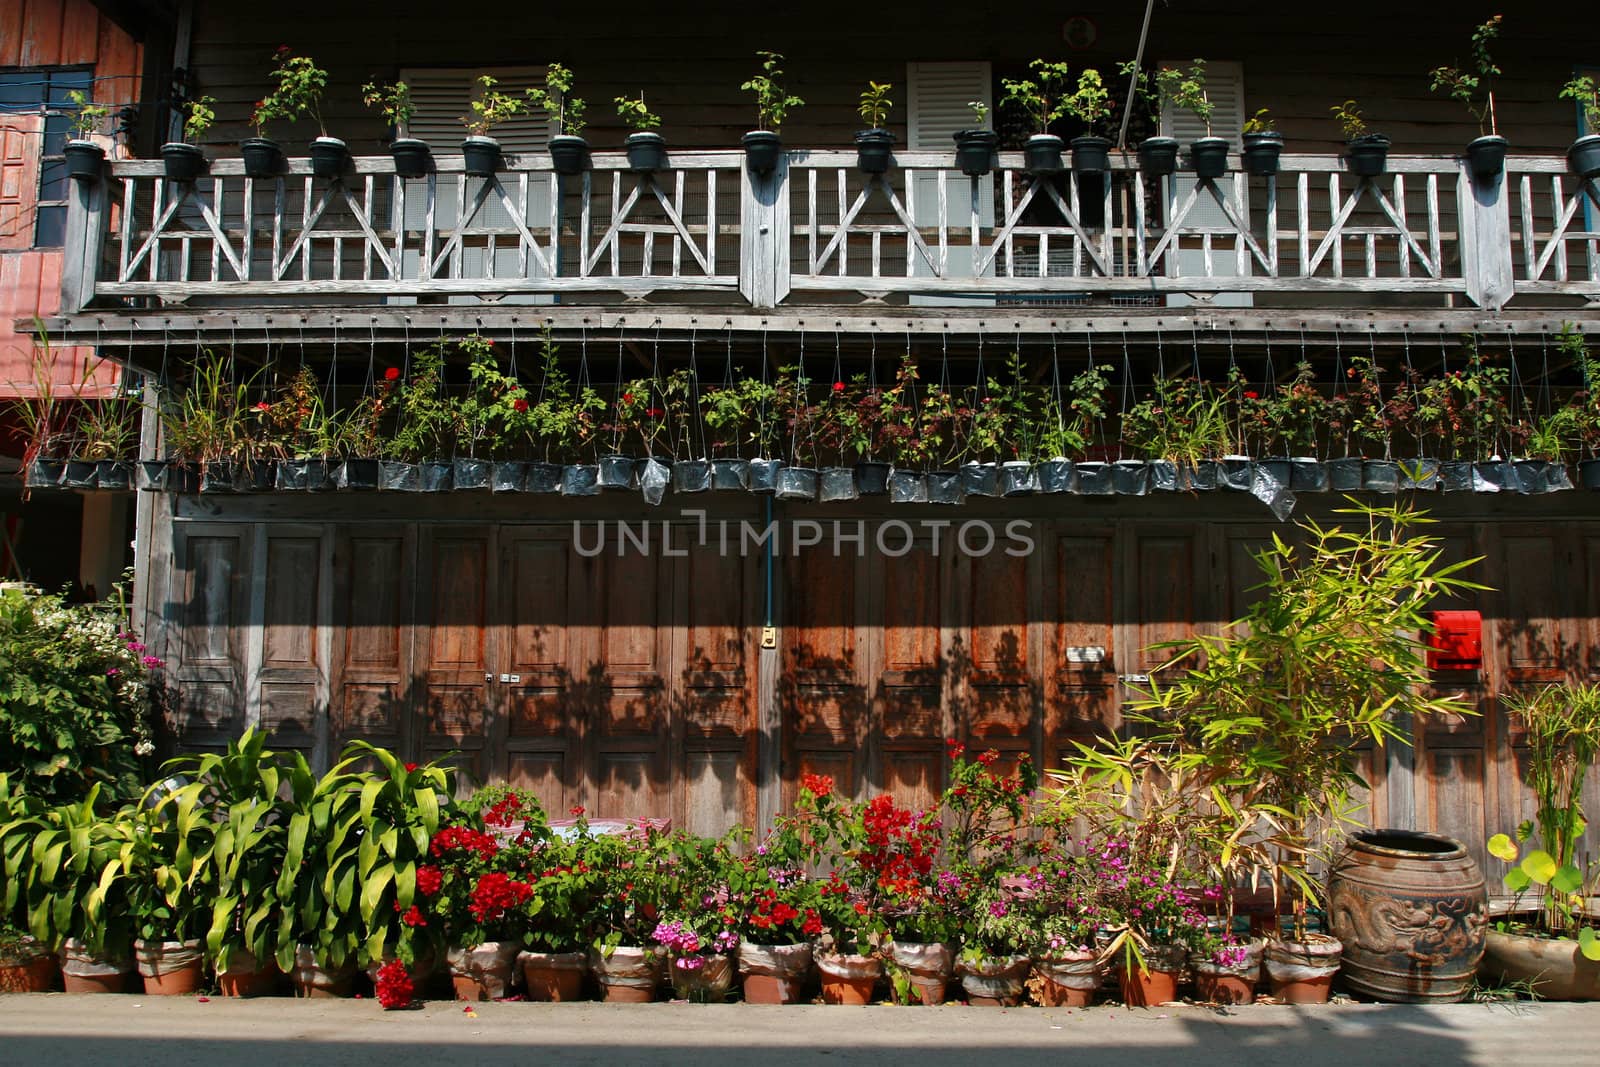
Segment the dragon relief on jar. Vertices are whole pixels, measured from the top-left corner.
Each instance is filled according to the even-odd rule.
[[[1481,897],[1457,895],[1421,900],[1372,895],[1342,886],[1330,899],[1330,919],[1339,937],[1355,947],[1380,956],[1398,955],[1424,965],[1439,966],[1452,958],[1475,957],[1483,951],[1488,919],[1486,904]]]

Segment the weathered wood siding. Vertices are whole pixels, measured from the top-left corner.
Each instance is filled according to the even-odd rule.
[[[776,649],[760,648],[766,582],[759,550],[740,556],[737,525],[723,555],[717,518],[765,523],[757,498],[696,498],[712,512],[704,546],[695,517],[618,502],[381,495],[156,498],[174,511],[172,553],[155,552],[160,624],[151,629],[181,688],[182,744],[215,747],[250,722],[325,762],[345,741],[362,737],[422,759],[453,751],[472,780],[506,780],[530,787],[555,811],[579,804],[600,815],[664,814],[705,833],[770,815],[791,800],[802,772],[832,773],[847,793],[885,791],[922,803],[944,786],[946,737],[1057,766],[1071,744],[1120,727],[1127,680],[1160,662],[1149,645],[1238,617],[1259,577],[1250,554],[1278,531],[1254,503],[1224,494],[1100,505],[1011,501],[959,509],[778,507],[778,518],[822,520],[823,542],[797,551],[786,540],[774,562]],[[1481,716],[1426,724],[1415,747],[1365,757],[1373,821],[1442,829],[1473,847],[1530,814],[1519,773],[1524,751],[1502,708],[1505,693],[1544,681],[1600,674],[1600,532],[1590,496],[1571,493],[1535,501],[1430,500],[1449,558],[1485,557],[1470,575],[1494,589],[1458,604],[1485,612],[1485,670],[1435,679],[1441,690],[1467,692]],[[575,542],[572,520],[620,519],[649,526],[650,555],[620,545],[613,522],[599,556],[591,523]],[[975,556],[962,549],[959,524],[978,517],[1001,525],[999,551]],[[879,523],[909,521],[913,550],[895,557],[876,550]],[[1033,552],[1007,556],[1003,522],[1026,519]],[[867,553],[833,553],[833,517],[849,539],[861,522]],[[1327,519],[1335,497],[1302,497],[1302,507]],[[895,528],[885,539],[897,552],[908,536]]]

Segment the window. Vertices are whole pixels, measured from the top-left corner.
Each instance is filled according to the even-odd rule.
[[[92,69],[0,70],[0,114],[44,114],[42,142],[39,146],[37,208],[32,247],[60,247],[64,242],[67,184],[63,151],[71,130],[69,90],[91,91],[93,81]]]

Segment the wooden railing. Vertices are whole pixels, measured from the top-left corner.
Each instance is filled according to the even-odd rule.
[[[794,294],[1031,299],[1111,294],[1208,298],[1220,293],[1346,293],[1368,301],[1404,294],[1455,294],[1493,310],[1519,294],[1600,295],[1600,187],[1569,174],[1560,158],[1513,158],[1503,179],[1476,184],[1453,157],[1392,157],[1389,172],[1374,180],[1353,177],[1336,156],[1285,155],[1278,177],[1145,178],[1130,154],[1102,176],[1030,177],[1017,153],[1002,153],[994,174],[969,179],[944,152],[901,152],[888,175],[863,176],[851,151],[792,151],[772,176],[751,176],[739,152],[674,153],[671,170],[645,176],[627,171],[621,155],[597,152],[583,176],[558,177],[542,153],[508,158],[506,168],[491,180],[468,177],[458,157],[440,157],[426,179],[400,179],[388,157],[359,157],[339,181],[314,178],[307,160],[293,160],[279,179],[251,180],[238,160],[219,160],[193,185],[167,182],[159,161],[118,161],[106,182],[78,184],[71,202],[63,310],[81,310],[97,297],[274,307],[321,296],[399,302],[425,297],[496,301],[587,294],[641,298],[663,293],[775,307]]]

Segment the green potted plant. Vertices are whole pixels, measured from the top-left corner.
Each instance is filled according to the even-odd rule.
[[[431,148],[424,140],[403,135],[415,111],[408,84],[403,81],[383,83],[374,78],[362,86],[362,102],[369,107],[376,107],[389,124],[391,132],[390,150],[397,174],[403,178],[421,178],[427,174],[431,166]]]
[[[328,136],[321,117],[320,102],[327,85],[327,74],[308,56],[294,56],[286,45],[274,52],[275,66],[268,79],[275,85],[255,106],[252,119],[257,135],[241,142],[240,147],[247,175],[254,178],[273,178],[282,170],[283,158],[279,144],[267,137],[267,123],[278,120],[293,121],[309,115],[317,121],[320,135],[311,144],[314,172],[323,177],[335,177],[342,170],[348,155],[344,141]]]
[[[1478,123],[1480,135],[1467,146],[1466,153],[1472,175],[1482,181],[1491,180],[1503,171],[1508,142],[1498,134],[1492,79],[1502,73],[1487,50],[1489,45],[1499,34],[1503,17],[1497,14],[1475,28],[1471,36],[1472,73],[1453,66],[1442,66],[1431,70],[1430,91],[1443,91],[1451,98],[1461,102]]]
[[[48,950],[35,938],[24,930],[7,922],[0,922],[0,993],[48,992],[52,987],[57,969],[55,961]]]
[[[761,62],[761,72],[742,83],[741,90],[755,94],[757,111],[757,127],[741,137],[748,165],[753,173],[766,174],[776,169],[782,150],[779,130],[789,111],[805,105],[803,99],[787,92],[781,85],[783,56],[777,52],[763,50],[756,53]]]
[[[894,105],[888,95],[894,86],[888,83],[879,83],[869,80],[867,87],[860,95],[857,112],[866,127],[855,133],[859,171],[868,174],[881,174],[887,172],[892,159],[892,148],[895,140],[893,132],[886,127],[887,118]]]
[[[462,143],[464,169],[469,176],[491,177],[501,165],[501,145],[489,134],[493,127],[529,110],[529,99],[535,90],[525,89],[521,96],[497,90],[498,79],[484,73],[475,80],[481,91],[469,104],[470,113],[460,119],[469,133]]]
[[[1124,412],[1121,423],[1122,441],[1146,459],[1151,464],[1151,478],[1155,488],[1171,490],[1194,487],[1201,463],[1215,460],[1228,451],[1229,437],[1222,395],[1198,378],[1158,378],[1149,395],[1142,397]]]
[[[1569,148],[1567,155],[1570,169],[1585,180],[1600,176],[1600,86],[1592,75],[1581,75],[1573,78],[1565,84],[1559,94],[1560,98],[1574,100],[1580,109],[1585,127],[1589,132],[1577,138]]]
[[[618,117],[632,129],[625,139],[624,146],[630,170],[641,173],[652,173],[666,168],[668,164],[664,137],[655,131],[662,125],[660,116],[650,111],[641,92],[638,98],[616,97],[614,101]]]
[[[1361,178],[1377,177],[1385,172],[1390,140],[1387,136],[1370,132],[1357,101],[1353,99],[1347,100],[1330,108],[1347,141],[1347,162],[1352,173]]]
[[[1187,70],[1180,67],[1162,68],[1151,74],[1141,70],[1131,61],[1123,64],[1120,72],[1132,79],[1136,98],[1142,102],[1159,125],[1168,105],[1189,111],[1206,124],[1207,135],[1191,144],[1191,160],[1198,177],[1215,178],[1226,172],[1227,141],[1211,136],[1210,122],[1214,107],[1207,95],[1205,85],[1205,60],[1196,58]],[[1138,149],[1141,171],[1156,177],[1172,174],[1176,169],[1179,144],[1175,138],[1158,135],[1142,140]]]
[[[182,119],[182,140],[163,143],[161,151],[166,179],[177,182],[193,182],[206,168],[206,160],[201,150],[194,142],[205,135],[214,123],[216,100],[208,95],[183,102],[180,108]]]
[[[772,830],[752,849],[745,850],[742,864],[733,877],[738,920],[734,928],[740,939],[738,964],[746,1003],[777,1004],[798,1002],[813,968],[813,940],[824,930],[817,905],[816,884],[808,873],[819,855],[811,821],[820,798],[832,794],[832,778],[805,773],[792,813],[778,818]]]
[[[1109,151],[1112,143],[1103,133],[1105,124],[1111,113],[1110,95],[1098,71],[1090,67],[1080,73],[1074,92],[1061,101],[1066,114],[1076,118],[1083,124],[1085,133],[1070,141],[1072,153],[1072,169],[1077,173],[1104,173],[1109,167]]]
[[[1255,176],[1270,177],[1278,174],[1280,157],[1284,142],[1282,134],[1278,131],[1268,109],[1260,107],[1242,126],[1242,156],[1246,171]]]
[[[121,993],[133,968],[131,949],[132,935],[125,884],[125,868],[121,860],[125,838],[116,832],[115,821],[97,813],[102,789],[97,782],[78,800],[51,807],[41,805],[23,813],[6,828],[5,838],[12,839],[20,832],[31,832],[32,855],[57,857],[54,863],[18,864],[22,857],[6,856],[9,897],[15,884],[26,904],[31,936],[61,954],[64,991],[71,993]]]
[[[129,488],[133,473],[133,457],[136,451],[138,432],[135,420],[143,408],[138,398],[125,396],[112,396],[82,402],[74,459],[95,464],[93,488],[124,491]]]
[[[123,810],[115,817],[115,831],[121,839],[124,887],[134,934],[133,955],[147,995],[191,995],[201,984],[205,960],[202,939],[202,920],[211,907],[207,857],[214,846],[215,823],[204,799],[205,783],[188,783],[171,777],[151,787],[137,808]]]
[[[998,142],[998,135],[988,124],[990,109],[982,100],[968,101],[967,106],[973,114],[976,127],[955,131],[953,135],[956,145],[957,164],[965,175],[975,177],[985,175],[991,171]]]
[[[1034,75],[1021,79],[1002,79],[1002,104],[1014,104],[1026,113],[1033,131],[1024,147],[1026,169],[1033,174],[1052,174],[1062,171],[1063,140],[1050,132],[1050,127],[1068,112],[1064,95],[1068,69],[1067,63],[1034,59],[1028,64]]]
[[[574,832],[583,847],[584,862],[599,874],[583,928],[590,946],[589,963],[607,1002],[644,1004],[654,1000],[664,974],[664,954],[649,941],[661,911],[664,863],[669,852],[665,837],[653,824],[626,834],[591,834],[586,818],[579,814]]]
[[[101,174],[105,148],[92,139],[102,131],[102,127],[110,112],[107,106],[90,102],[90,95],[82,90],[70,90],[67,96],[74,109],[71,119],[73,137],[66,142],[63,150],[68,176],[77,180],[98,180]]]
[[[588,967],[588,945],[584,937],[583,923],[601,875],[584,860],[582,843],[553,836],[545,826],[540,812],[533,838],[534,892],[527,906],[525,948],[517,958],[529,999],[539,1001],[569,1001],[579,999]],[[530,797],[525,800],[537,810],[537,802]]]
[[[1511,699],[1511,711],[1525,732],[1527,747],[1526,778],[1536,800],[1534,819],[1520,824],[1513,835],[1497,834],[1488,841],[1489,854],[1510,865],[1503,884],[1515,896],[1507,913],[1488,930],[1483,969],[1504,981],[1523,983],[1541,1000],[1600,1000],[1600,923],[1587,904],[1600,890],[1600,864],[1584,865],[1580,844],[1587,822],[1583,807],[1584,784],[1600,750],[1600,685],[1579,682],[1549,685]],[[1531,889],[1538,900],[1535,907],[1524,907],[1522,900]],[[1540,847],[1523,850],[1536,833]]]
[[[585,125],[586,102],[573,94],[574,80],[571,70],[558,63],[551,63],[547,68],[545,88],[542,95],[543,105],[552,117],[556,132],[551,136],[548,146],[554,168],[559,175],[580,175],[588,164],[589,152],[587,142],[581,135]]]

